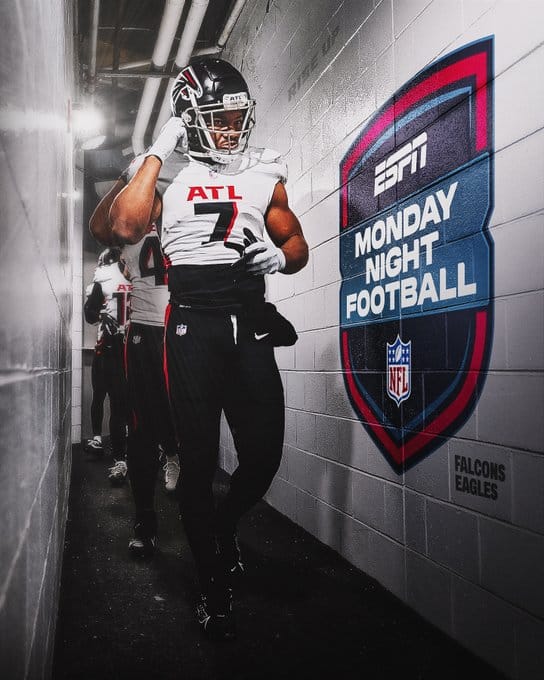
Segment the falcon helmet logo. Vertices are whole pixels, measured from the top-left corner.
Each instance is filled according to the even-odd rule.
[[[174,82],[171,94],[171,105],[173,115],[176,115],[176,104],[179,98],[196,105],[195,100],[203,96],[203,88],[194,71],[191,66],[187,66],[179,73]]]

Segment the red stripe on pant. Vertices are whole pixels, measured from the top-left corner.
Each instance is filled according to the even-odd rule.
[[[128,345],[130,337],[131,327],[130,322],[126,328],[124,341],[123,356],[124,367],[127,389],[130,389],[129,384],[128,356]],[[131,409],[132,421],[132,425],[134,432],[137,428],[137,417],[135,411]],[[130,398],[129,401],[130,404]]]
[[[166,386],[167,392],[170,399],[170,389],[168,371],[167,355],[166,342],[167,332],[169,319],[171,311],[171,305],[172,304],[168,303],[165,312],[164,334],[163,339],[163,370]]]
[[[126,326],[124,341],[123,356],[123,360],[125,375],[126,380],[128,381],[128,363],[127,350],[129,339],[130,332],[131,328],[130,323]]]

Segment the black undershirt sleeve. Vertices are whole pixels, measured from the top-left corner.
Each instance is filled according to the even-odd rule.
[[[100,311],[104,303],[104,297],[101,286],[100,284],[95,282],[93,288],[84,305],[84,316],[86,321],[91,324],[98,323]]]

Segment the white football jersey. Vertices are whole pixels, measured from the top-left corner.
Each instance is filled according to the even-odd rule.
[[[258,240],[264,240],[264,218],[277,183],[287,181],[287,169],[279,154],[269,149],[251,148],[228,165],[200,163],[177,149],[162,165],[157,184],[157,188],[162,197],[161,244],[169,265],[196,265],[229,264],[240,258],[244,247],[244,228],[249,229]],[[143,161],[143,157],[137,157],[128,169],[128,178],[132,177]]]
[[[131,321],[148,325],[159,326],[164,325],[165,312],[169,296],[166,281],[166,269],[159,239],[155,226],[141,241],[136,244],[128,244],[124,245],[121,256],[126,265],[132,288],[130,303],[130,317]]]
[[[129,300],[132,287],[131,283],[124,276],[119,267],[118,263],[113,263],[109,265],[97,267],[94,274],[93,283],[99,283],[101,287],[104,297],[104,307],[101,309],[114,318],[118,323],[122,332],[128,319]]]

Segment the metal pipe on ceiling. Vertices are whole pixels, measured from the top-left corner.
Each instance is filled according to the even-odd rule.
[[[100,0],[92,0],[91,15],[90,40],[89,47],[89,66],[88,77],[89,91],[91,95],[94,91],[96,83],[97,46],[98,30],[100,7]]]
[[[149,33],[153,32],[153,29],[147,27],[129,26],[122,26],[120,30],[123,32],[142,32]],[[115,26],[111,26],[99,26],[98,30],[103,32],[115,30]]]
[[[152,66],[157,69],[163,69],[167,62],[179,23],[185,2],[185,0],[166,0],[166,3],[152,57]],[[159,89],[162,80],[158,78],[148,78],[145,82],[132,136],[132,146],[136,156],[145,150],[144,137]]]
[[[106,67],[97,70],[97,73],[102,75],[107,74],[117,73],[121,71],[129,70],[131,69],[142,68],[151,64],[151,59],[145,59],[136,61],[121,63],[118,66],[116,70],[111,67]]]
[[[113,34],[113,41],[112,70],[118,70],[120,63],[121,46],[120,41],[122,24],[125,8],[126,0],[118,0],[116,23]]]
[[[171,74],[158,71],[151,71],[147,70],[143,71],[138,71],[124,70],[122,66],[117,70],[114,71],[110,69],[98,69],[97,73],[102,77],[114,79],[119,78],[124,79],[137,78],[157,80],[167,79],[171,77]]]
[[[216,45],[210,47],[198,49],[194,52],[194,56],[200,56],[213,55],[222,52],[243,9],[247,1],[248,0],[236,0],[236,1],[225,23],[221,33],[217,41]]]
[[[191,57],[209,2],[209,0],[192,0],[191,5],[179,44],[177,53],[175,58],[174,69],[178,70],[187,64]],[[174,81],[174,77],[168,83],[166,91],[156,123],[153,133],[153,139],[156,139],[162,127],[171,115],[170,102],[170,91]]]
[[[224,49],[230,35],[245,5],[247,0],[237,0],[225,24],[221,34],[217,41],[217,45],[220,50]]]
[[[199,48],[199,49],[194,51],[192,56],[197,57],[204,56],[219,55],[221,49],[216,44],[212,46],[203,48]]]

